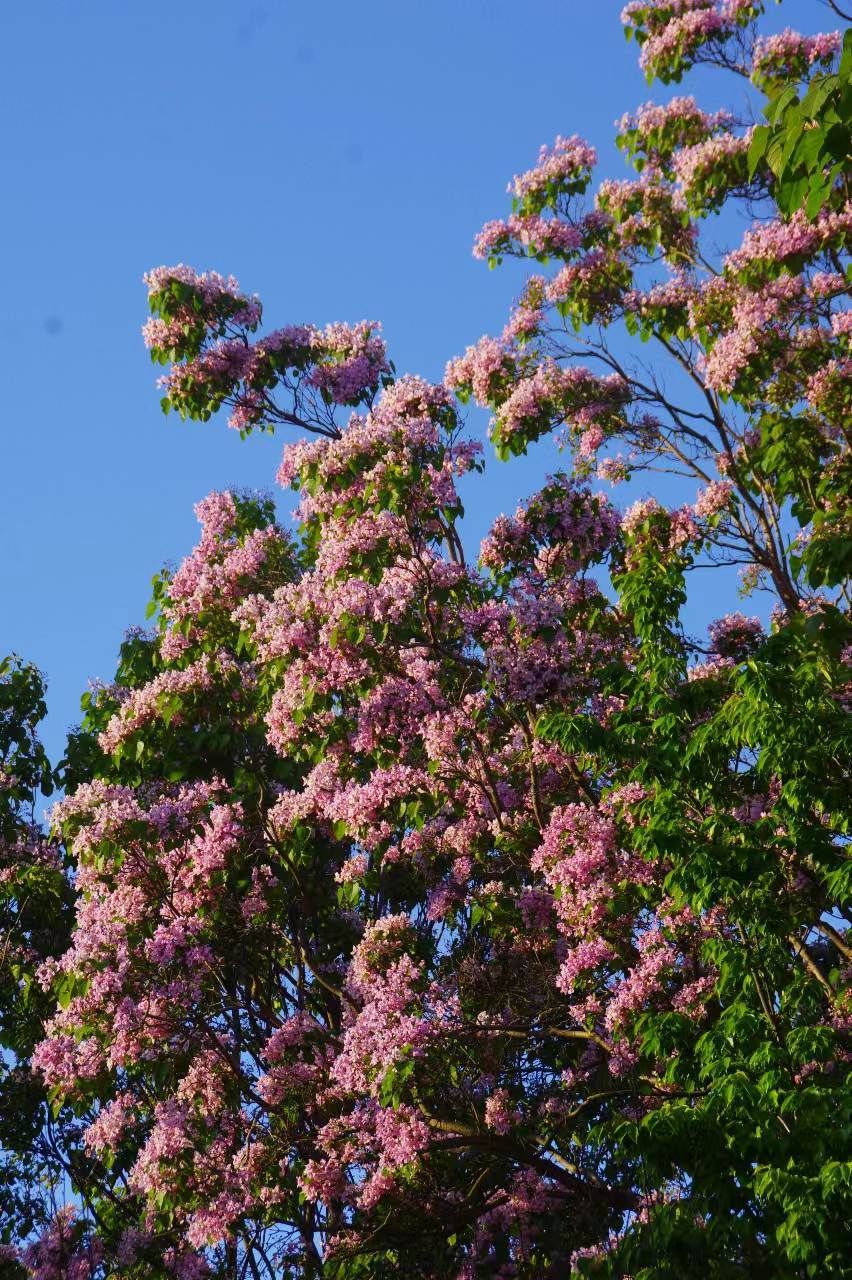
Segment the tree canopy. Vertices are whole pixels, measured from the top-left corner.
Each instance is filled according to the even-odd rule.
[[[297,532],[283,530],[270,497],[220,490],[198,502],[199,542],[180,566],[155,577],[149,630],[125,638],[114,682],[90,693],[57,773],[38,744],[44,682],[19,659],[0,669],[0,1274],[5,1280],[421,1278],[427,1280],[714,1276],[795,1280],[848,1275],[852,1216],[849,795],[850,619],[849,45],[837,33],[761,35],[762,4],[736,0],[632,0],[621,16],[649,78],[669,85],[700,64],[751,81],[763,125],[676,96],[623,116],[616,139],[635,176],[592,184],[597,155],[578,135],[561,136],[510,183],[511,209],[480,231],[473,251],[494,266],[511,255],[531,268],[504,328],[449,361],[441,386],[395,371],[377,324],[263,327],[263,306],[233,279],[179,265],[149,272],[146,344],[161,367],[162,407],[204,422],[226,409],[232,429],[288,431],[277,483],[298,493]],[[473,562],[465,543],[459,479],[473,492],[486,459],[464,424],[468,401],[489,409],[493,447],[505,462],[555,432],[563,465],[511,515],[497,518]],[[772,601],[762,620],[733,608],[698,638],[684,627],[684,605],[712,572],[734,605],[738,593]],[[625,510],[601,487],[638,478],[646,493]],[[65,792],[42,830],[35,807],[59,780]]]

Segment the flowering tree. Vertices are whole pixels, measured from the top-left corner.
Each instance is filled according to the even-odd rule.
[[[849,556],[848,175],[833,171],[817,209],[780,216],[774,176],[744,125],[681,96],[623,118],[618,139],[639,177],[590,189],[595,152],[578,138],[561,138],[512,183],[512,216],[482,229],[475,252],[555,265],[529,278],[505,329],[450,362],[442,387],[395,375],[377,325],[292,326],[258,337],[262,307],[232,280],[178,266],[150,273],[147,342],[166,371],[163,407],[205,420],[225,405],[241,433],[287,424],[305,434],[285,449],[278,482],[299,492],[298,537],[281,530],[269,499],[221,491],[199,503],[200,541],[181,567],[154,580],[155,631],[125,641],[115,683],[88,697],[53,823],[75,864],[76,921],[69,948],[40,963],[38,980],[59,1002],[32,1057],[59,1122],[78,1134],[85,1156],[84,1206],[62,1210],[8,1268],[35,1277],[415,1277],[678,1276],[819,1277],[844,1274],[852,1201],[848,905]],[[648,73],[668,83],[701,62],[775,86],[831,67],[840,38],[758,35],[759,3],[663,0],[624,9]],[[483,467],[479,446],[464,438],[457,399],[490,407],[495,448],[506,458],[555,428],[572,463],[490,531],[475,565],[465,557],[457,477]],[[682,628],[689,573],[733,564],[776,601],[770,628],[736,611],[714,621],[703,643]],[[678,507],[647,496],[622,514],[590,481],[670,471],[687,491]],[[728,253],[709,247],[738,224],[730,211],[741,199],[761,215]],[[658,354],[640,365],[632,338]]]

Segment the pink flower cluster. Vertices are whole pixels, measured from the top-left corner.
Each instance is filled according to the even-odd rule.
[[[242,432],[277,420],[300,421],[323,434],[335,434],[337,429],[327,410],[334,405],[351,405],[370,400],[390,370],[379,324],[365,321],[355,325],[331,324],[322,330],[306,325],[287,325],[252,343],[244,330],[255,330],[260,320],[260,303],[235,294],[236,283],[213,276],[199,276],[189,267],[162,268],[148,276],[153,314],[143,332],[155,359],[176,361],[159,382],[166,392],[165,405],[187,416],[205,419],[226,403],[233,409],[228,424]],[[271,393],[283,382],[290,395],[297,395],[302,417],[280,408]],[[190,290],[190,301],[180,291]]]
[[[803,210],[798,210],[787,220],[776,219],[757,224],[746,233],[740,247],[726,256],[725,263],[726,271],[732,274],[744,271],[757,263],[774,265],[792,258],[811,255],[826,248],[843,246],[852,228],[852,203],[848,203],[840,210],[823,209],[812,222]]]
[[[428,1126],[414,1108],[404,1105],[394,1108],[381,1107],[372,1101],[357,1106],[343,1117],[330,1121],[319,1131],[318,1144],[324,1154],[320,1160],[309,1160],[300,1179],[301,1189],[314,1201],[327,1202],[337,1200],[366,1209],[371,1208],[394,1190],[397,1173],[416,1164],[421,1153],[428,1147],[431,1135]],[[330,1244],[326,1254],[333,1257],[334,1249]]]
[[[674,173],[681,186],[688,191],[694,189],[699,182],[706,183],[711,175],[716,179],[716,186],[723,185],[742,168],[751,140],[751,129],[740,136],[728,132],[719,137],[713,137],[699,143],[682,148],[675,152],[672,161]]]
[[[493,432],[504,440],[516,435],[533,438],[562,420],[583,430],[594,424],[603,426],[614,425],[620,420],[620,412],[628,396],[627,386],[623,378],[616,374],[601,377],[582,366],[561,367],[553,361],[545,361],[537,365],[533,374],[517,380],[511,392],[497,408]]]
[[[343,1044],[332,1068],[332,1077],[337,1087],[346,1093],[378,1095],[384,1074],[406,1054],[420,1055],[437,1030],[437,1024],[426,1012],[423,1002],[423,965],[405,954],[382,971],[378,983],[372,976],[366,981],[357,948],[350,967],[351,980],[357,981],[357,990],[362,1002],[360,1010],[351,1017],[343,1038]]]
[[[148,288],[149,297],[166,290],[173,282],[184,284],[197,291],[206,302],[213,302],[224,294],[237,298],[241,297],[238,281],[232,276],[225,278],[216,272],[199,273],[193,268],[184,264],[179,264],[172,267],[163,266],[155,268],[144,274],[143,279]]]
[[[775,340],[783,338],[801,306],[806,294],[806,283],[801,275],[783,275],[756,288],[728,287],[728,297],[732,304],[731,317],[717,337],[702,364],[707,385],[719,391],[730,392],[735,388],[741,376]],[[693,301],[691,313],[694,322],[696,305]]]
[[[634,536],[643,526],[647,520],[663,510],[655,498],[639,499],[623,514],[621,527],[624,534],[630,537]]]
[[[241,292],[238,281],[232,275],[226,278],[214,271],[200,273],[184,263],[176,266],[155,268],[143,275],[143,281],[147,285],[149,298],[154,299],[158,295],[168,290],[173,283],[186,286],[201,299],[205,306],[212,307],[223,300],[239,303],[238,309],[229,311],[229,316],[233,323],[249,328],[255,327],[260,320],[261,308],[257,296],[250,298]],[[188,314],[179,312],[172,325],[187,320]],[[146,346],[163,346],[171,344],[155,341],[148,341],[146,336]]]
[[[261,320],[261,306],[257,297],[249,298],[241,293],[237,282],[232,276],[227,279],[214,272],[198,274],[193,268],[180,264],[175,267],[161,267],[150,272],[144,277],[153,314],[143,327],[143,338],[155,359],[174,358],[197,354],[204,342],[212,335],[221,337],[227,332],[233,333],[236,328],[254,330]]]
[[[709,631],[711,649],[713,653],[724,658],[740,658],[752,650],[764,636],[764,630],[760,621],[755,617],[748,618],[737,612],[726,615],[710,624]]]
[[[486,1098],[484,1113],[485,1126],[500,1136],[507,1134],[519,1118],[519,1113],[512,1106],[509,1092],[505,1089],[498,1089]]]
[[[548,284],[545,291],[546,300],[552,304],[584,302],[593,307],[597,318],[604,320],[612,317],[623,290],[624,276],[620,261],[604,249],[593,249],[577,262],[564,266]]]
[[[582,189],[597,161],[597,154],[594,148],[577,135],[569,137],[558,136],[551,147],[542,146],[535,167],[515,177],[509,185],[509,191],[517,200],[525,201],[530,197],[538,197],[544,203],[548,191],[554,191],[560,194],[563,189]]]
[[[530,254],[536,256],[565,255],[575,252],[582,246],[584,237],[581,230],[569,223],[553,218],[548,219],[538,216],[529,215],[524,217],[512,217],[506,221],[496,220],[488,222],[477,235],[474,244],[474,256],[481,259],[511,251],[517,245]]]
[[[82,988],[49,1022],[46,1037],[33,1053],[33,1064],[48,1082],[72,1093],[88,1080],[107,1070],[147,1056],[152,1045],[168,1039],[199,998],[201,976],[209,973],[211,953],[205,930],[220,888],[220,875],[242,836],[241,815],[232,805],[210,805],[210,788],[199,783],[148,796],[145,806],[129,788],[107,788],[95,783],[56,806],[79,864],[77,886],[81,893],[73,944],[60,963],[60,974],[73,974]],[[88,1131],[87,1142],[96,1150],[110,1146],[130,1121],[134,1099],[122,1093],[112,1106],[101,1112]],[[103,843],[122,850],[118,865],[98,855]],[[151,883],[159,884],[161,897],[150,900]],[[152,839],[157,847],[156,857],[145,846]],[[80,1036],[80,1023],[92,1033]]]
[[[515,360],[511,346],[504,341],[484,335],[477,343],[467,348],[463,356],[452,359],[447,364],[444,376],[445,385],[450,389],[471,390],[476,401],[481,404],[488,404],[500,395],[502,388],[514,372]]]
[[[738,28],[757,16],[761,6],[753,0],[632,0],[622,9],[621,20],[631,31],[635,31],[642,47],[639,64],[648,74],[668,79],[676,75],[700,56],[702,46],[712,42],[719,43],[735,33]]]
[[[312,350],[316,363],[309,376],[310,382],[339,404],[356,404],[364,393],[375,391],[382,375],[390,372],[384,340],[378,335],[381,327],[377,322],[364,321],[354,326],[336,323],[313,335]]]
[[[86,1238],[77,1222],[77,1212],[74,1206],[69,1204],[58,1211],[51,1222],[36,1241],[26,1246],[21,1252],[20,1261],[26,1270],[30,1280],[92,1280],[104,1258],[103,1248],[98,1241]]]
[[[711,519],[729,509],[733,496],[733,486],[730,481],[723,480],[709,482],[697,496],[694,506],[695,515],[702,520]]]
[[[640,151],[656,161],[667,155],[677,147],[689,147],[703,142],[714,134],[730,128],[733,122],[732,114],[725,110],[709,113],[700,108],[693,97],[678,95],[665,104],[646,103],[633,113],[624,115],[616,124],[621,134],[630,136],[632,152]]]
[[[603,493],[595,494],[569,477],[559,475],[549,478],[545,488],[518,507],[513,517],[500,516],[481,545],[480,558],[484,566],[498,573],[509,567],[518,570],[530,564],[545,565],[544,549],[551,546],[559,558],[546,557],[547,572],[553,574],[557,568],[569,572],[575,572],[602,558],[618,534],[620,523],[618,514]]]
[[[139,689],[133,691],[99,736],[99,743],[103,751],[110,753],[114,751],[140,728],[161,715],[164,702],[169,699],[181,699],[187,696],[209,691],[213,686],[213,672],[211,660],[205,655],[182,670],[166,670]],[[226,655],[222,655],[218,665],[221,671],[233,666],[232,660]]]
[[[86,1128],[84,1135],[85,1146],[94,1152],[115,1151],[123,1133],[132,1120],[134,1099],[131,1093],[121,1092],[99,1111],[97,1118]]]
[[[264,567],[281,555],[289,556],[293,546],[275,525],[271,525],[238,534],[239,512],[233,494],[226,492],[212,493],[195,507],[195,512],[202,526],[202,535],[198,544],[173,575],[168,585],[168,598],[162,609],[163,617],[171,629],[162,639],[161,652],[169,661],[180,657],[198,631],[199,620],[209,608],[217,607],[230,612],[241,599],[247,584],[255,584]]]
[[[669,308],[681,310],[685,309],[695,297],[698,287],[694,279],[682,271],[678,271],[665,280],[642,291],[632,290],[625,295],[624,302],[625,308],[642,316],[654,317],[658,313],[665,313]]]
[[[800,77],[815,64],[829,64],[840,51],[842,44],[842,34],[838,31],[807,36],[801,34],[788,27],[776,34],[759,38],[755,43],[753,53],[752,76],[758,84],[766,84],[776,80]]]

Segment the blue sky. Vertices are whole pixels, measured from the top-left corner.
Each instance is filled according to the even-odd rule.
[[[446,360],[485,332],[499,330],[519,278],[508,271],[492,273],[471,258],[471,240],[483,221],[507,212],[506,183],[557,133],[581,132],[599,146],[602,173],[623,174],[625,165],[612,144],[614,118],[651,96],[662,101],[679,90],[645,85],[611,0],[539,0],[529,7],[504,0],[369,0],[298,4],[285,0],[124,0],[31,0],[1,6],[4,198],[0,219],[6,249],[0,339],[5,374],[0,492],[0,653],[14,649],[39,664],[50,680],[49,751],[57,757],[89,676],[110,677],[125,627],[142,621],[151,577],[164,561],[181,559],[196,539],[192,504],[214,487],[270,487],[284,438],[242,441],[221,422],[197,424],[164,418],[140,332],[146,309],[141,275],[149,266],[180,261],[237,275],[245,290],[260,293],[269,326],[302,321],[380,319],[398,369],[439,379]],[[551,443],[525,461],[489,465],[488,479],[472,490],[468,542],[474,547],[494,515],[515,505],[558,461]],[[833,16],[816,0],[788,0],[768,24],[831,30]],[[742,105],[741,87],[716,75],[699,81],[702,103]]]

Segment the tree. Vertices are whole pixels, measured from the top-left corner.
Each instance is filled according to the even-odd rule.
[[[61,846],[45,837],[37,813],[38,798],[52,794],[55,776],[38,736],[38,725],[46,713],[44,678],[34,667],[11,655],[0,661],[0,1271],[16,1252],[12,1241],[45,1226],[64,1172],[63,1163],[73,1156],[74,1141],[68,1133],[58,1133],[48,1111],[40,1078],[30,1070],[29,1060],[54,1002],[36,981],[36,966],[66,949],[73,920],[73,897],[66,875],[67,864]]]
[[[459,1277],[629,1276],[816,1277],[845,1274],[850,1210],[848,735],[852,633],[848,616],[849,325],[846,176],[828,164],[817,210],[779,214],[776,169],[751,150],[751,131],[680,96],[624,118],[618,137],[639,178],[602,184],[587,205],[595,154],[579,137],[561,138],[513,182],[513,214],[479,234],[479,256],[531,258],[556,270],[530,277],[505,329],[449,363],[444,387],[395,374],[376,325],[290,326],[258,338],[262,307],[232,280],[178,266],[150,273],[147,342],[165,372],[163,408],[206,420],[226,405],[242,433],[288,424],[312,436],[286,446],[278,481],[300,491],[298,538],[283,532],[268,500],[223,491],[199,503],[200,542],[176,572],[154,580],[154,631],[125,641],[115,684],[88,698],[53,821],[76,865],[77,917],[69,951],[39,972],[59,1001],[33,1057],[62,1123],[79,1125],[92,1167],[83,1214],[68,1209],[22,1257],[31,1276]],[[839,37],[758,36],[759,3],[629,3],[623,17],[651,76],[675,81],[694,63],[792,83],[839,52]],[[483,466],[478,446],[465,438],[456,396],[489,406],[496,451],[507,458],[557,428],[572,462],[486,537],[477,566],[465,559],[456,477]],[[735,565],[776,600],[770,628],[736,611],[712,622],[706,643],[687,635],[681,617],[693,574]],[[589,481],[673,471],[690,499],[674,508],[649,495],[622,514]],[[763,212],[733,250],[718,256],[708,246],[734,227],[738,200]]]

